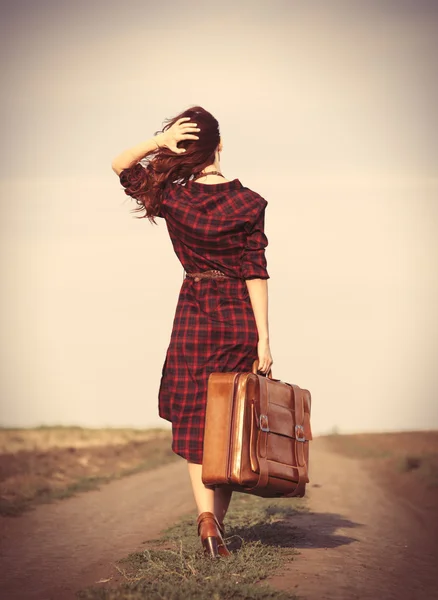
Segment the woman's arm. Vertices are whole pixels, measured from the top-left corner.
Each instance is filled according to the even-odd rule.
[[[246,283],[256,323],[258,334],[258,347],[259,371],[267,373],[273,363],[269,341],[268,308],[268,288],[266,279],[247,279]]]
[[[112,169],[118,176],[124,168],[128,168],[137,163],[144,157],[152,152],[156,151],[159,147],[163,145],[162,138],[159,137],[164,134],[160,134],[148,140],[140,143],[124,151],[112,160]]]
[[[193,134],[194,131],[200,131],[196,123],[189,123],[191,117],[182,117],[175,122],[169,129],[151,138],[124,151],[112,160],[112,168],[118,176],[124,168],[128,168],[139,161],[150,153],[155,151],[160,147],[166,147],[178,154],[185,152],[185,148],[178,148],[177,142],[188,139],[199,139],[199,136]]]
[[[264,200],[259,203],[257,214],[251,218],[242,258],[242,273],[246,283],[256,323],[258,334],[258,348],[259,370],[267,374],[273,362],[269,344],[268,309],[268,291],[267,282],[268,276],[265,249],[268,244],[268,240],[264,232],[264,221],[267,202]]]

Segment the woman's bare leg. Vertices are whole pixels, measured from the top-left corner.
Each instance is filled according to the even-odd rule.
[[[198,510],[198,514],[205,512],[210,512],[215,514],[215,493],[213,488],[204,485],[202,481],[202,465],[188,462],[188,468],[195,500]]]
[[[188,462],[188,468],[195,500],[198,510],[198,514],[205,512],[213,512],[220,523],[223,523],[226,514],[232,497],[232,491],[228,488],[213,488],[205,485],[202,481],[202,465]]]
[[[217,487],[214,492],[214,513],[219,522],[219,523],[223,524],[224,520],[226,514],[231,500],[232,494],[232,490],[227,487]]]
[[[220,532],[220,527],[217,526],[217,514],[214,512],[218,508],[224,516],[229,503],[230,494],[216,496],[214,488],[205,485],[202,481],[202,465],[188,462],[188,468],[198,512],[198,518],[197,520],[198,530],[205,553],[210,556],[216,558],[220,556],[230,556],[230,552],[225,543]],[[216,519],[207,514],[200,517],[201,513],[213,513]],[[215,501],[216,498],[220,498],[219,505]]]

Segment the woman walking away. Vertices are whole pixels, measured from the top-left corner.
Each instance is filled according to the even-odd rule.
[[[231,490],[205,486],[202,481],[203,440],[208,378],[212,372],[250,372],[255,359],[259,359],[259,371],[266,374],[272,365],[268,329],[268,300],[265,249],[268,243],[264,230],[264,219],[267,202],[255,192],[243,186],[238,179],[227,180],[221,172],[220,155],[223,147],[217,120],[202,107],[196,106],[167,121],[161,132],[150,139],[123,152],[113,160],[112,166],[128,196],[134,198],[139,206],[133,212],[145,210],[144,216],[154,223],[156,217],[164,218],[176,254],[186,273],[180,291],[169,344],[163,366],[159,391],[159,415],[172,423],[172,450],[186,460],[198,512],[198,530],[205,553],[213,557],[230,555],[224,540],[224,520],[231,498]]]

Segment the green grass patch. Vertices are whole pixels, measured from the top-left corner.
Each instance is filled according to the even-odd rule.
[[[294,600],[297,596],[271,588],[263,581],[282,566],[291,561],[298,552],[294,547],[294,536],[291,519],[300,511],[307,511],[304,499],[263,499],[243,494],[235,494],[226,521],[226,541],[232,553],[231,557],[214,560],[204,557],[197,534],[195,516],[185,518],[164,532],[161,538],[148,543],[146,549],[141,552],[134,553],[119,561],[117,566],[125,581],[117,588],[90,587],[77,593],[78,598],[85,600],[195,600]]]

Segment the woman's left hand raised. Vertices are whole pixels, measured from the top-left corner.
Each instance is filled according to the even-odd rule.
[[[182,117],[175,122],[170,128],[154,137],[160,147],[166,147],[175,153],[180,154],[185,152],[185,148],[178,148],[178,142],[189,139],[199,139],[199,137],[193,133],[200,131],[196,123],[189,123],[190,117]]]

